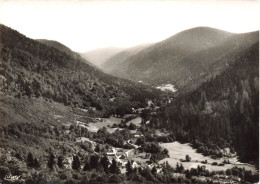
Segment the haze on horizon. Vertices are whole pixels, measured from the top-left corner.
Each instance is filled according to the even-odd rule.
[[[43,39],[56,40],[78,52],[83,52],[97,48],[114,47],[120,47],[124,48],[146,43],[157,42],[167,38],[179,32],[193,27],[204,26],[216,28],[236,33],[251,32],[259,29],[260,15],[259,6],[259,2],[256,0],[245,1],[241,0],[225,0],[220,1],[214,0],[202,0],[196,1],[188,0],[180,1],[174,0],[158,1],[160,0],[138,1],[117,0],[107,1],[75,0],[69,1],[57,0],[53,1],[47,0],[41,0],[37,1],[29,0],[0,0],[0,23],[10,27],[31,38],[36,39]]]

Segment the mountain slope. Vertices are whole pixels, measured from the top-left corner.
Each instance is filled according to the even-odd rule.
[[[72,58],[77,59],[81,59],[82,55],[81,57],[80,54],[77,53],[72,51],[71,49],[64,45],[58,42],[53,40],[41,39],[37,39],[38,42],[39,40],[39,42],[51,47],[58,49],[58,50],[67,54],[71,56]],[[92,64],[92,63],[85,59],[84,61],[88,64],[92,66],[96,66]]]
[[[231,61],[229,65],[215,76],[202,83],[199,88],[191,92],[181,95],[175,99],[173,103],[168,106],[161,117],[161,127],[167,127],[175,132],[177,140],[185,142],[192,142],[195,147],[201,152],[207,155],[215,153],[218,154],[220,149],[228,147],[233,147],[238,154],[241,161],[253,163],[258,167],[259,157],[259,41],[250,47],[242,51],[232,53],[226,56],[226,60]]]
[[[130,57],[136,54],[142,50],[148,47],[153,44],[143,44],[141,45],[140,45],[126,49],[111,57],[101,65],[101,68],[105,71],[111,74],[113,74],[112,71],[116,72],[125,71],[125,69],[121,69],[125,66],[127,66],[127,63],[125,63],[125,59],[126,60]]]
[[[203,27],[198,28],[195,28],[181,32],[165,40],[143,50],[137,54],[127,59],[128,60],[124,62],[129,64],[125,68],[125,71],[120,72],[123,73],[120,77],[131,79],[137,81],[143,81],[155,85],[167,84],[169,83],[174,84],[177,89],[188,89],[192,86],[193,89],[202,82],[196,79],[200,78],[204,80],[210,76],[210,67],[217,61],[225,60],[225,55],[240,49],[242,50],[249,47],[258,41],[258,32],[243,34],[234,34],[211,28]]]
[[[42,43],[55,48],[61,51],[62,52],[64,52],[70,55],[74,55],[75,53],[70,49],[64,45],[58,42],[53,40],[42,39],[38,39],[36,40]]]
[[[85,108],[92,107],[96,107],[104,116],[112,113],[123,114],[130,111],[132,107],[136,107],[142,104],[145,105],[146,98],[157,98],[160,92],[150,87],[113,77],[108,75],[85,63],[85,60],[75,53],[62,52],[54,47],[51,47],[28,38],[11,29],[2,25],[0,26],[1,50],[1,55],[0,72],[2,84],[1,91],[7,94],[19,97],[24,96],[35,97],[42,97],[72,106]],[[112,102],[110,98],[116,98]]]
[[[82,57],[89,61],[96,66],[101,66],[107,59],[120,52],[124,49],[120,48],[112,47],[108,47],[106,48],[102,48],[89,51],[81,54]]]

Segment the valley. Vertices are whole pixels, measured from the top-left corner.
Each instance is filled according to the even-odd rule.
[[[213,158],[209,156],[205,156],[200,153],[198,153],[196,149],[192,148],[188,143],[182,144],[176,141],[165,143],[159,142],[159,145],[169,151],[169,156],[163,159],[158,162],[159,165],[168,162],[171,167],[176,167],[177,163],[183,165],[184,169],[188,169],[195,168],[195,170],[198,166],[205,166],[210,172],[215,171],[224,171],[228,169],[232,169],[234,167],[240,168],[251,171],[255,174],[259,172],[254,165],[239,162],[237,155],[234,153],[230,153],[230,148],[226,148],[223,150],[223,154],[226,150],[226,155],[221,158]],[[132,160],[136,162],[134,167],[144,167],[148,166],[152,167],[154,165],[149,162],[149,156],[146,155],[150,153],[142,152],[138,151],[139,146],[131,143],[132,142],[136,142],[136,138],[142,137],[144,135],[136,132],[140,132],[141,120],[142,120],[139,115],[131,114],[137,117],[125,123],[129,126],[131,122],[137,126],[137,130],[133,131],[129,131],[134,135],[131,139],[124,141],[128,144],[134,147],[134,149],[125,149],[114,147],[111,148],[112,152],[107,152],[107,155],[113,155],[118,162],[122,163],[122,167],[121,169],[124,174],[125,171],[125,166],[128,160]],[[112,125],[115,124],[119,125],[124,118],[119,118],[111,117],[109,118],[100,118],[100,120],[93,123],[88,123],[86,127],[90,132],[96,132],[100,129],[105,128],[109,133],[113,133],[117,130],[122,130],[122,128],[111,128]],[[84,141],[91,142],[94,148],[98,143],[92,141],[88,138],[82,137],[76,142]],[[158,129],[156,134],[162,136],[169,136],[169,132],[162,132]],[[192,158],[189,162],[185,162],[185,156],[188,155]],[[122,157],[125,159],[120,159],[120,157],[124,152],[127,157]],[[221,165],[223,162],[228,160],[230,163]],[[112,160],[113,156],[109,156],[109,159]],[[212,164],[216,162],[218,164]],[[206,163],[202,163],[206,161]]]
[[[208,27],[193,28],[176,34],[165,40],[157,43],[140,45],[126,50],[111,48],[93,52],[92,58],[98,57],[100,68],[87,60],[81,55],[56,41],[41,39],[31,39],[4,25],[0,25],[0,131],[0,183],[58,183],[62,184],[75,183],[217,183],[258,183],[259,173],[259,39],[258,32],[235,34]]]

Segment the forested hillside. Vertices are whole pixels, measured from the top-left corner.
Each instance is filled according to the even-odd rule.
[[[20,98],[21,96],[38,97],[42,97],[74,107],[80,107],[84,108],[91,107],[95,107],[102,114],[106,116],[113,113],[122,114],[130,111],[132,107],[137,107],[144,106],[147,99],[154,99],[159,97],[160,91],[147,86],[110,76],[87,64],[81,57],[64,46],[57,44],[50,46],[28,38],[9,28],[1,24],[0,28],[1,58],[0,63],[1,87],[1,91],[7,94]]]
[[[186,75],[189,71],[184,67],[188,67],[186,65],[182,65],[182,59],[185,57],[197,52],[213,47],[232,36],[234,34],[223,31],[211,28],[205,27],[197,27],[178,33],[167,39],[157,43],[143,50],[137,54],[131,57],[124,61],[126,65],[123,72],[121,70],[122,77],[129,78],[133,80],[142,81],[154,84],[162,84],[160,83],[179,81],[173,77],[183,78],[182,75]],[[183,69],[185,71],[183,74]]]
[[[230,54],[226,58],[231,64],[224,70],[214,77],[203,83],[197,90],[181,95],[163,111],[160,117],[160,126],[169,128],[175,133],[176,139],[182,142],[192,142],[199,152],[209,155],[213,154],[220,149],[227,147],[234,148],[242,161],[254,163],[258,168],[259,156],[259,69],[259,43],[257,43],[244,51]]]
[[[137,81],[142,81],[154,85],[169,84],[173,84],[178,91],[190,91],[195,89],[202,83],[213,77],[228,66],[234,60],[227,60],[228,55],[235,52],[240,52],[248,48],[257,42],[259,38],[259,32],[255,32],[240,34],[235,34],[207,27],[197,27],[179,33],[165,40],[155,44],[124,60],[118,70],[113,70],[110,72],[122,77]]]

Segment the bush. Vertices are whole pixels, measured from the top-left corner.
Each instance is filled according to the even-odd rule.
[[[218,163],[217,162],[213,162],[212,165],[218,165]]]
[[[137,126],[135,124],[131,123],[130,122],[129,128],[128,126],[129,130],[136,130]]]
[[[116,175],[113,175],[109,177],[108,182],[109,183],[121,183],[122,182],[120,178]]]

